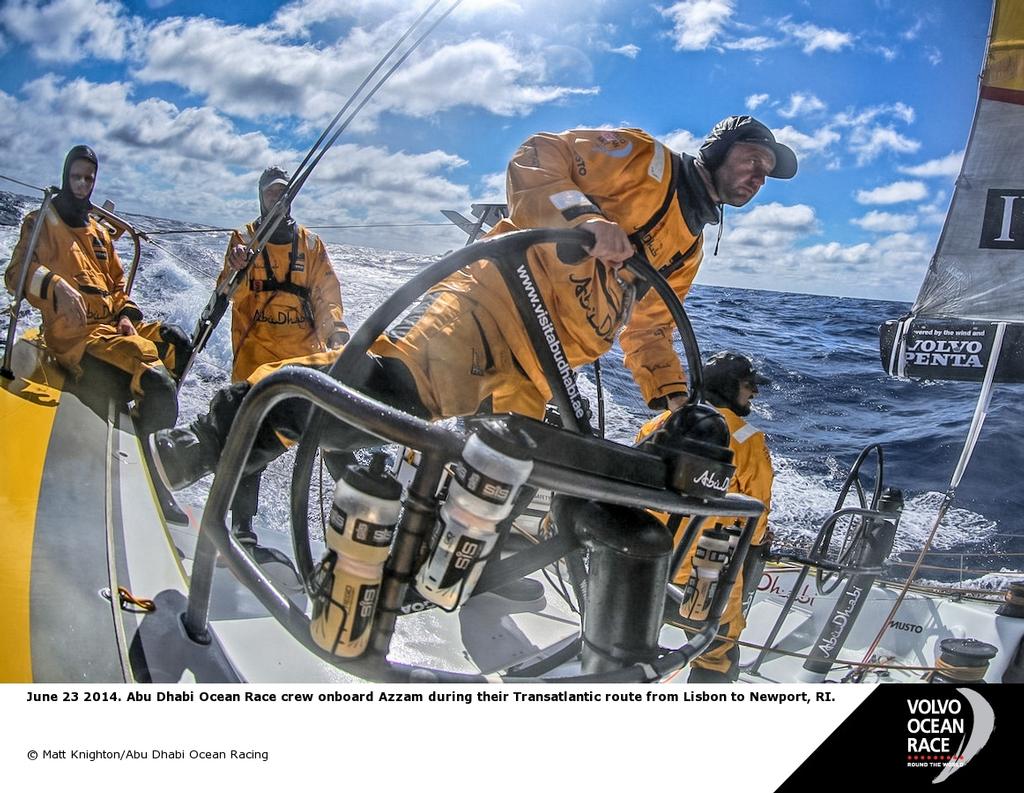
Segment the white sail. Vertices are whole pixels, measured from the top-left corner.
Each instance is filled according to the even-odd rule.
[[[960,175],[939,243],[912,312],[922,317],[952,317],[975,320],[1024,321],[1024,151],[1020,145],[1024,131],[1024,1],[1010,0],[996,4],[974,123]]]
[[[984,381],[991,362],[995,382],[1024,382],[1024,152],[1020,144],[1024,121],[1024,0],[996,0],[974,122],[951,204],[938,245],[910,315],[884,323],[880,329],[882,364],[891,375],[931,379]]]

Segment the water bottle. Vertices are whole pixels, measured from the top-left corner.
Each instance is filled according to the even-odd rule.
[[[401,486],[385,469],[385,456],[376,456],[369,468],[351,465],[346,468],[337,482],[325,540],[329,548],[314,576],[311,588],[313,603],[311,634],[315,642],[324,649],[342,657],[357,657],[365,650],[369,637],[384,569],[401,507]]]
[[[416,577],[415,587],[422,596],[446,610],[454,610],[468,599],[497,540],[497,525],[509,515],[520,486],[525,483],[533,467],[533,461],[526,458],[527,450],[517,443],[509,430],[497,422],[479,422],[477,430],[464,447],[461,459],[456,462],[448,496],[440,512],[436,544]]]
[[[731,540],[730,534],[717,525],[713,528],[705,531],[698,540],[693,559],[691,573],[685,588],[679,610],[680,616],[693,622],[705,621],[709,616],[711,604],[717,590],[722,568],[729,561]]]

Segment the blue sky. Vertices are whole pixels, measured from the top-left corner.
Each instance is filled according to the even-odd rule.
[[[749,209],[729,212],[718,257],[706,257],[698,281],[720,285],[906,300],[913,299],[937,238],[970,127],[990,12],[988,0],[782,0],[687,0],[657,3],[597,0],[584,4],[543,0],[465,0],[366,109],[319,168],[295,204],[295,216],[307,225],[440,221],[443,207],[467,212],[470,201],[503,200],[505,163],[520,142],[534,131],[589,126],[638,126],[691,154],[718,118],[750,111],[800,155],[800,173],[792,182],[770,181]],[[314,0],[310,2],[225,4],[190,0],[0,0],[0,172],[38,184],[58,181],[63,154],[73,143],[90,142],[102,158],[96,198],[113,198],[120,210],[235,226],[256,214],[255,179],[267,163],[293,167],[359,81],[426,3],[419,0]],[[461,244],[465,236],[453,229],[427,227],[324,232],[334,242],[438,253]]]

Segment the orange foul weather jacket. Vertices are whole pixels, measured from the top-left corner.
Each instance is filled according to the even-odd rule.
[[[605,218],[621,225],[651,264],[663,272],[681,300],[687,294],[702,259],[702,226],[720,218],[688,155],[676,155],[641,129],[574,130],[557,134],[541,133],[529,138],[518,150],[508,166],[507,187],[510,217],[495,226],[490,236],[522,228],[573,227],[593,218]],[[552,394],[499,272],[490,262],[478,262],[446,280],[434,293],[442,295],[425,318],[435,326],[421,337],[413,333],[404,340],[378,343],[375,352],[403,359],[412,372],[426,404],[438,416],[472,411],[477,405],[472,399],[459,400],[453,381],[463,393],[474,386],[460,369],[484,372],[494,363],[498,375],[473,394],[494,396],[493,409],[540,415]],[[686,390],[686,378],[672,344],[673,322],[661,301],[652,291],[631,308],[632,287],[616,278],[603,264],[591,258],[570,267],[557,259],[552,245],[532,249],[529,258],[534,277],[572,367],[593,361],[612,346],[616,333],[627,322],[620,339],[629,366],[646,402]],[[470,361],[441,360],[433,343],[439,334],[464,338],[468,344],[477,331],[483,339],[480,353]],[[460,329],[458,318],[472,312],[477,328]]]
[[[294,243],[265,245],[264,254],[257,257],[234,294],[232,311],[233,381],[244,380],[263,365],[325,352],[329,346],[348,341],[349,333],[344,321],[340,284],[333,270],[324,244],[318,236],[301,226],[297,226]],[[244,242],[237,230],[231,237],[227,251]],[[218,278],[218,284],[230,275],[226,254],[224,269]],[[254,224],[249,224],[245,230],[251,239],[255,232]]]
[[[88,347],[103,346],[105,341],[124,341],[124,337],[119,338],[115,326],[120,316],[126,316],[138,326],[143,313],[125,292],[125,276],[122,265],[107,231],[92,217],[84,227],[74,228],[66,224],[51,205],[47,211],[26,280],[26,299],[41,312],[46,343],[61,364],[77,375],[81,373],[80,362]],[[72,327],[56,311],[54,285],[59,280],[64,280],[79,292],[85,304],[87,317],[84,326]],[[15,292],[38,212],[34,210],[24,218],[20,236],[5,274],[5,282],[10,291]],[[159,364],[155,348],[136,356],[143,365]],[[129,371],[133,368],[115,360],[111,362]]]
[[[726,407],[716,407],[727,422],[730,433],[730,448],[733,452],[736,471],[728,491],[752,497],[761,501],[766,506],[753,535],[751,553],[756,553],[755,547],[765,543],[774,475],[771,460],[763,432]],[[741,569],[721,620],[719,634],[726,639],[737,640],[746,624],[742,611],[743,573]],[[715,642],[708,651],[694,661],[694,666],[726,673],[735,665],[737,654],[733,642]],[[642,426],[637,436],[638,443],[657,430],[671,414],[667,410]],[[695,542],[673,581],[680,585],[685,585],[690,575],[696,544]],[[678,544],[685,529],[685,520],[681,525],[674,540]],[[713,526],[717,519],[709,518],[704,523],[702,529]],[[667,520],[665,513],[655,513],[663,520]],[[724,518],[717,522],[725,522],[732,519]]]

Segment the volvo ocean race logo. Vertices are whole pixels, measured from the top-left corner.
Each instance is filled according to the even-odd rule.
[[[989,249],[1007,249],[1020,250],[1024,249],[1024,190],[1014,189],[990,189],[987,195],[979,247]]]
[[[956,688],[954,693],[938,695],[932,692],[907,699],[906,743],[907,767],[939,771],[933,780],[933,784],[942,782],[973,759],[987,743],[994,729],[995,717],[993,709],[979,692],[966,688]]]

